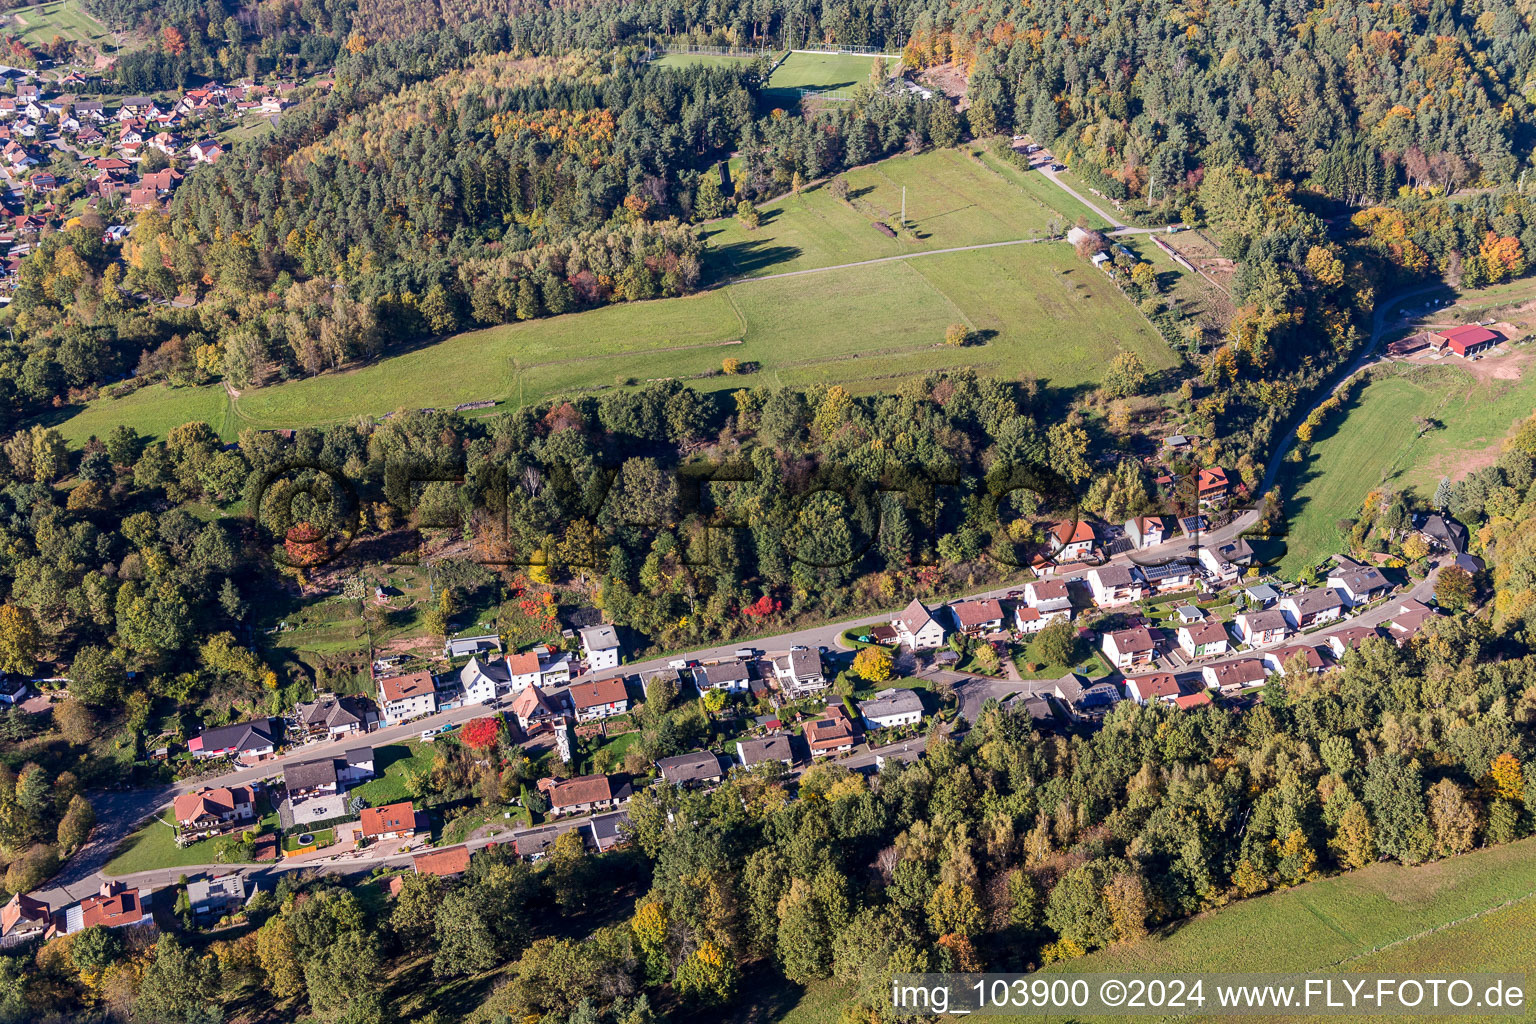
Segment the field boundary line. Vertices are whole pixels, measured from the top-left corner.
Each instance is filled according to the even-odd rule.
[[[1355,961],[1395,947],[1416,941],[1442,931],[1468,923],[1479,918],[1526,902],[1536,897],[1536,889],[1523,895],[1510,898],[1498,904],[1476,911],[1461,918],[1446,922],[1373,948],[1333,962],[1330,966],[1337,966]]]
[[[734,278],[717,286],[723,288],[734,285],[788,278],[885,263],[903,261],[922,257],[1051,241],[1052,239],[1041,236],[921,251],[815,268],[809,268],[762,276]]]

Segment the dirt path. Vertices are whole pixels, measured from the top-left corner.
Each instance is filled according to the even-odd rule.
[[[852,262],[824,267],[819,267],[759,276],[750,276],[734,278],[723,283],[720,287],[810,275],[851,268],[908,260],[927,256],[1036,243],[1051,240],[1043,237],[1026,238],[936,249]]]
[[[1339,375],[1334,384],[1318,397],[1307,409],[1298,411],[1292,418],[1292,425],[1277,445],[1272,454],[1263,479],[1257,491],[1258,495],[1267,494],[1278,477],[1283,459],[1294,442],[1297,428],[1315,408],[1334,395],[1349,380],[1375,360],[1374,355],[1388,327],[1388,313],[1407,300],[1445,290],[1445,284],[1436,284],[1404,291],[1385,300],[1374,310],[1372,332],[1367,344],[1360,353]]]

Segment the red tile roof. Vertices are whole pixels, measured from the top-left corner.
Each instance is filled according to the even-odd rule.
[[[441,877],[448,877],[466,872],[470,866],[471,854],[467,847],[460,846],[449,849],[416,855],[413,859],[414,870],[419,874],[432,874]]]
[[[612,782],[607,775],[588,775],[564,781],[540,780],[539,788],[547,792],[552,809],[611,800],[613,796]]]
[[[384,678],[379,680],[380,691],[385,701],[394,701],[433,692],[434,686],[431,672],[421,671],[402,675]]]
[[[627,699],[627,690],[623,679],[618,677],[586,682],[571,686],[568,693],[573,706],[578,710],[616,703],[624,703]]]
[[[143,906],[137,889],[126,889],[119,883],[108,883],[101,893],[80,901],[82,927],[88,928],[97,925],[112,927],[133,924],[143,919]]]
[[[363,837],[373,837],[391,833],[413,831],[415,824],[415,812],[411,802],[406,801],[380,807],[363,809],[360,816],[361,828]]]

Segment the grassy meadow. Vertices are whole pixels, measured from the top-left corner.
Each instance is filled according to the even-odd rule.
[[[1422,497],[1430,497],[1442,476],[1457,476],[1490,460],[1503,438],[1536,406],[1536,377],[1528,364],[1518,379],[1497,379],[1449,361],[1433,365],[1390,363],[1371,371],[1371,381],[1356,392],[1343,414],[1331,418],[1316,435],[1310,454],[1302,463],[1287,463],[1280,480],[1289,518],[1288,551],[1279,568],[1287,576],[1338,550],[1344,538],[1336,524],[1357,514],[1367,491],[1378,486],[1412,490]],[[1483,360],[1481,369],[1528,355],[1517,350]],[[1419,416],[1434,422],[1420,437]]]
[[[246,427],[283,428],[336,423],[404,408],[449,407],[462,402],[491,399],[514,405],[656,378],[681,377],[706,390],[733,390],[743,384],[807,385],[825,381],[868,391],[911,375],[964,366],[1012,378],[1035,377],[1054,390],[1092,386],[1118,349],[1134,350],[1154,370],[1174,365],[1175,355],[1107,278],[1080,261],[1065,242],[1034,242],[942,254],[932,250],[1042,237],[1052,225],[1073,219],[1045,200],[1069,198],[1020,174],[1005,177],[1001,163],[954,150],[899,157],[849,173],[849,201],[837,200],[823,185],[764,206],[762,226],[749,233],[732,219],[707,225],[708,270],[714,279],[745,278],[686,297],[631,303],[459,334],[361,367],[228,395],[222,385],[193,388],[148,387],[119,400],[97,400],[57,424],[75,445],[124,421],[155,437],[188,420],[206,420],[227,440]],[[872,228],[875,220],[899,221],[901,186],[906,185],[909,235],[893,239]],[[959,348],[942,344],[946,325],[963,321],[977,333],[977,343]],[[757,373],[741,378],[717,374],[726,357],[756,366]],[[916,256],[859,266],[841,265],[892,256]]]
[[[50,0],[42,4],[12,8],[4,13],[6,31],[33,46],[47,45],[56,36],[93,45],[108,53],[115,49],[110,30],[86,12],[80,0]]]
[[[1530,963],[1528,936],[1536,922],[1536,838],[1413,868],[1385,863],[1237,903],[1195,918],[1140,943],[1109,949],[1048,969],[1061,974],[1121,973],[1155,975],[1208,972],[1307,972],[1349,974],[1527,971]],[[833,981],[802,987],[781,982],[771,986],[776,1024],[836,1024],[847,991]],[[967,1020],[1002,1022],[1021,1018],[974,1015]],[[1180,1020],[1222,1020],[1219,1011]],[[1109,1022],[1121,1019],[1105,1015],[1091,1019]]]

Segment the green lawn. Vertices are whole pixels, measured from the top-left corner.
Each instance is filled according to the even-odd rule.
[[[1192,919],[1163,935],[1132,945],[1115,947],[1050,969],[1053,974],[1121,973],[1165,976],[1199,972],[1305,972],[1367,974],[1450,971],[1505,972],[1530,970],[1529,936],[1536,925],[1536,838],[1415,868],[1382,864],[1236,904]],[[834,982],[821,982],[804,989],[789,988],[772,1020],[783,1024],[830,1024],[837,1021],[846,990]],[[1021,1018],[977,1015],[966,1019],[999,1022]],[[1221,1020],[1215,1013],[1181,1020]],[[1090,1018],[1095,1021],[1120,1020],[1108,1015]]]
[[[226,862],[242,862],[238,857],[220,856],[220,850],[238,849],[239,845],[234,837],[222,837],[199,840],[184,847],[176,845],[174,825],[168,812],[123,841],[112,860],[102,869],[105,874],[113,876],[163,868]]]
[[[874,57],[846,54],[826,54],[792,53],[775,71],[767,83],[769,91],[786,89],[850,90],[868,80]]]
[[[351,793],[363,798],[368,806],[375,807],[412,799],[404,780],[409,769],[420,772],[430,770],[435,756],[433,745],[412,740],[407,743],[397,743],[378,748],[375,752],[375,770],[383,772],[379,776],[353,789]]]
[[[1318,431],[1308,458],[1301,464],[1287,463],[1280,478],[1288,516],[1287,552],[1280,564],[1282,575],[1290,575],[1340,549],[1344,539],[1337,526],[1341,518],[1356,516],[1367,491],[1378,486],[1410,489],[1427,498],[1443,475],[1460,476],[1479,456],[1486,457],[1519,421],[1530,414],[1536,395],[1536,373],[1517,380],[1481,380],[1454,363],[1424,366],[1397,363],[1373,371],[1371,380],[1348,404],[1346,414],[1334,416]],[[1423,416],[1437,423],[1421,438],[1414,419]]]
[[[321,848],[332,845],[336,842],[334,827],[311,832],[294,832],[284,837],[283,846],[284,851],[291,852],[309,847]],[[300,841],[303,836],[311,836],[311,841],[307,844]]]
[[[50,0],[39,5],[14,8],[5,13],[6,30],[28,44],[45,46],[56,36],[61,36],[67,40],[80,41],[92,44],[109,53],[115,49],[110,31],[102,24],[87,14],[80,0]]]
[[[732,217],[707,226],[709,268],[718,277],[761,276],[958,246],[1044,236],[1053,221],[1060,228],[1076,219],[1074,210],[1050,205],[1045,201],[1059,199],[1064,207],[1079,205],[1059,189],[1053,196],[1026,191],[963,148],[899,157],[847,171],[848,200],[838,200],[827,187],[813,188],[760,207],[763,223],[749,231]],[[899,228],[904,188],[909,235],[901,238],[888,237],[873,226],[876,222]]]
[[[1109,279],[1080,261],[1065,242],[1036,242],[846,267],[845,263],[957,246],[1040,236],[1064,215],[963,150],[896,158],[849,173],[850,202],[837,201],[824,186],[767,206],[764,225],[749,234],[732,219],[709,226],[710,266],[720,277],[836,267],[798,276],[745,280],[682,298],[630,303],[462,334],[355,369],[247,391],[232,401],[220,384],[201,388],[148,387],[120,400],[98,400],[58,425],[74,445],[123,421],[154,437],[190,420],[206,420],[227,440],[244,427],[286,428],[344,422],[357,416],[491,399],[515,406],[588,389],[664,377],[686,378],[704,390],[733,390],[747,383],[805,386],[820,382],[848,384],[855,391],[889,390],[898,378],[958,367],[1070,389],[1093,385],[1118,350],[1134,350],[1152,370],[1172,366],[1176,357]],[[896,224],[905,185],[911,236],[891,239],[869,226],[877,219]],[[979,333],[978,344],[956,348],[942,345],[945,327],[962,321]],[[712,375],[727,356],[760,368],[747,378]]]

